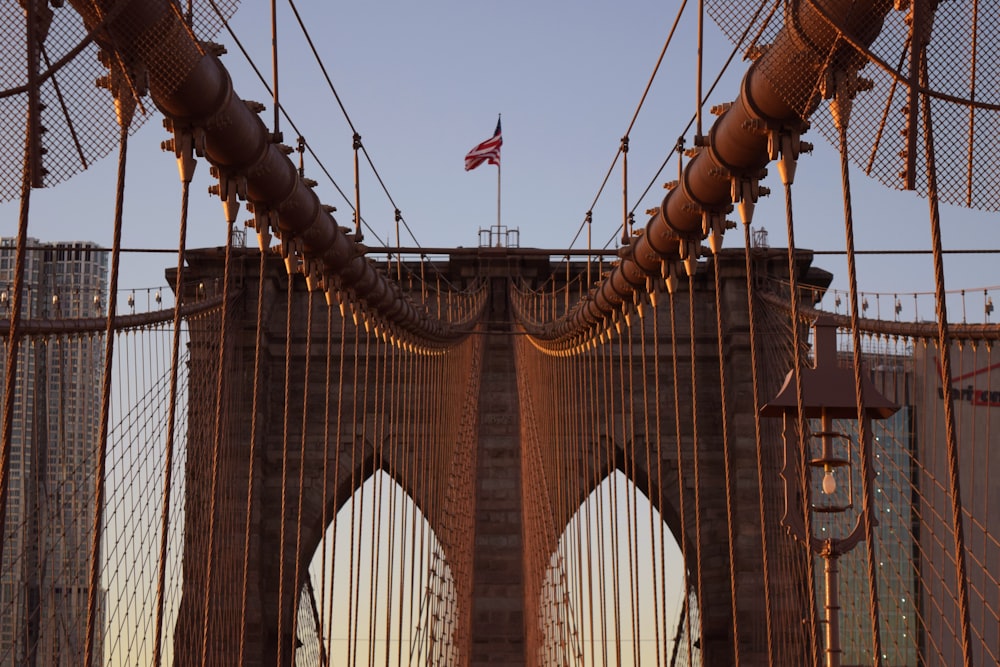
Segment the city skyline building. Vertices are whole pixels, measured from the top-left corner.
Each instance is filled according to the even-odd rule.
[[[9,493],[6,513],[3,558],[0,568],[0,666],[34,664],[56,667],[80,664],[86,643],[89,567],[93,538],[94,477],[104,351],[104,335],[78,335],[34,339],[30,345],[20,345],[11,435]],[[108,257],[104,250],[92,242],[43,242],[30,238],[24,264],[22,318],[100,317],[107,301]],[[0,237],[0,314],[8,318],[13,296],[16,240]],[[100,655],[104,592],[97,596],[99,608],[96,643]],[[6,371],[8,347],[0,348],[0,379]]]

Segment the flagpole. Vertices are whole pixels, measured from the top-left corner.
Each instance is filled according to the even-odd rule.
[[[465,157],[465,167],[466,171],[474,169],[485,162],[497,165],[497,247],[501,246],[500,235],[502,231],[501,218],[501,182],[500,159],[500,149],[502,142],[500,116],[499,113],[496,128],[491,137],[475,146]]]
[[[500,247],[501,223],[501,168],[498,160],[497,166],[498,170],[497,174],[498,178],[497,195],[497,246]]]

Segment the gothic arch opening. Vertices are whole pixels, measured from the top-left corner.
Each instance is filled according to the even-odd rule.
[[[445,556],[445,549],[426,518],[407,493],[390,475],[380,470],[369,477],[339,509],[311,561],[298,604],[296,665],[324,665],[323,654],[327,657],[326,664],[434,664],[455,656],[458,604],[454,576]]]
[[[692,591],[685,602],[684,566],[681,549],[672,532],[643,490],[617,468],[590,493],[566,526],[550,559],[538,593],[537,629],[541,639],[538,658],[540,664],[628,665],[649,664],[697,664],[698,603]],[[690,645],[694,661],[687,660]]]

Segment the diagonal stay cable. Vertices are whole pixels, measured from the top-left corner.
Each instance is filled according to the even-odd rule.
[[[214,0],[208,0],[211,6],[221,21],[227,32],[268,94],[273,95],[271,86],[217,5]],[[290,0],[290,4],[328,84],[350,128],[356,133],[356,130],[338,94],[294,4]],[[352,212],[356,210],[349,196],[341,187],[315,151],[308,142],[304,142],[306,150]],[[397,211],[399,210],[389,191],[366,149],[362,143],[361,149],[388,199]],[[304,135],[284,106],[278,103],[281,114],[300,138]],[[384,249],[390,246],[361,216],[360,221],[363,226],[378,242]],[[412,230],[400,213],[400,220],[418,248],[422,247]],[[436,266],[430,265],[433,272],[441,273]]]
[[[762,3],[742,34],[733,47],[729,55],[701,100],[702,104],[709,99],[732,63],[735,56],[745,42],[750,30],[766,3]],[[645,188],[636,200],[630,211],[633,215],[660,177],[670,161],[673,154],[682,145],[680,140],[665,158]],[[751,43],[755,44],[760,37],[763,30],[771,21],[780,3],[775,0],[767,17],[760,25]],[[691,117],[682,131],[678,136],[682,138],[687,135],[697,118],[696,112]],[[621,226],[617,226],[603,247],[607,248],[618,238],[618,234],[621,230]],[[597,204],[596,198],[591,207]],[[607,175],[614,167],[614,162]]]
[[[721,79],[730,66],[737,53],[749,34],[750,27],[754,25],[765,4],[762,4],[751,20],[747,23],[747,27],[734,46],[719,72],[702,100],[702,104],[713,94]],[[640,204],[655,184],[671,159],[671,154],[667,154],[660,167],[636,201],[631,211],[633,213],[637,210]],[[755,44],[760,37],[762,31],[770,22],[776,10],[780,3],[775,1],[767,18],[761,22],[760,27],[751,44]],[[679,136],[683,137],[689,132],[696,119],[696,115],[693,115]]]
[[[294,0],[288,0],[288,4],[294,15],[318,66],[346,121],[351,130],[355,135],[360,136],[337,90],[304,22],[302,19]],[[386,184],[363,142],[360,147],[372,171],[389,202],[397,212],[401,209],[392,196]],[[400,221],[418,247],[422,247],[416,236],[400,213]],[[365,228],[371,229],[366,223]]]

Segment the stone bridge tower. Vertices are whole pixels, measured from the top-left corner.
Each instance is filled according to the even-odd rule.
[[[217,471],[211,590],[207,628],[210,664],[234,665],[239,645],[244,542],[249,519],[248,613],[244,664],[274,665],[280,646],[296,645],[287,619],[279,637],[277,615],[292,618],[301,584],[289,578],[296,558],[304,572],[325,529],[320,516],[330,517],[374,471],[372,451],[346,453],[350,440],[342,428],[337,483],[323,488],[313,473],[324,465],[322,451],[307,451],[305,487],[298,489],[298,453],[286,481],[285,500],[302,497],[303,535],[299,552],[279,541],[280,508],[295,512],[296,502],[281,503],[281,443],[285,369],[287,276],[277,256],[260,277],[256,252],[246,251],[235,260],[240,295],[231,309],[225,377],[235,380],[227,384],[220,446],[215,450],[215,404],[219,317],[189,321],[191,365],[205,381],[190,383],[183,589],[174,641],[177,665],[197,657],[202,642],[212,469]],[[477,381],[455,390],[470,417],[467,429],[476,442],[471,583],[467,653],[471,665],[533,665],[528,644],[531,604],[524,600],[527,561],[524,556],[521,419],[509,286],[513,277],[537,284],[553,275],[548,256],[510,248],[456,249],[444,268],[457,285],[481,277],[488,280],[489,302],[477,345],[471,346],[467,363],[480,369]],[[732,436],[738,605],[742,665],[766,664],[759,508],[743,251],[719,254],[723,306],[726,310],[725,356]],[[731,665],[733,645],[727,527],[719,419],[705,419],[701,424],[702,571],[704,586],[699,606],[704,665]],[[699,409],[719,411],[719,366],[711,272],[703,269],[695,280],[696,364],[705,396],[699,398]],[[676,486],[678,466],[687,471],[694,461],[664,453],[663,468],[676,471],[664,478],[662,489],[650,489],[652,461],[635,458],[635,469],[624,470],[621,450],[599,477],[622,469],[650,498],[661,492],[666,500],[663,517],[675,537],[680,540],[679,493],[692,494],[690,473],[682,492]],[[812,595],[796,568],[772,573],[772,602],[801,616]],[[427,469],[414,453],[403,452],[382,466],[421,508],[428,504],[427,489],[403,471]],[[258,284],[264,280],[263,396],[256,415],[251,414]],[[223,273],[221,250],[190,252],[187,277],[192,285],[217,285]],[[658,342],[685,369],[690,369],[690,339],[685,295],[683,308],[677,308],[677,339]],[[294,358],[301,359],[306,329],[306,285],[295,276],[292,304]],[[777,525],[768,525],[769,550],[787,562],[803,564],[804,551],[784,538]],[[775,444],[765,464],[764,494],[768,503],[780,503],[779,447]],[[761,251],[755,261],[759,277],[788,275],[784,251]],[[824,289],[831,276],[811,266],[811,254],[800,254],[799,280]],[[346,402],[353,402],[361,388],[347,382],[336,388]],[[309,376],[311,401],[322,399],[322,379]],[[303,387],[305,372],[300,361],[290,368],[294,386]],[[659,427],[663,433],[675,433],[674,415],[665,411]],[[680,409],[681,431],[689,431],[690,397]],[[258,437],[253,459],[249,454],[252,416],[256,418]],[[767,372],[774,391],[787,368]],[[670,332],[664,308],[659,308],[660,332]],[[254,506],[246,510],[247,485],[252,478]],[[314,369],[326,351],[316,343]],[[802,632],[788,632],[787,641],[801,642]],[[689,541],[695,529],[687,513]],[[301,436],[293,418],[292,439]],[[561,516],[556,521],[565,526],[573,517]],[[323,423],[306,427],[320,433]],[[315,309],[326,317],[325,303]],[[806,665],[807,647],[800,647]]]

